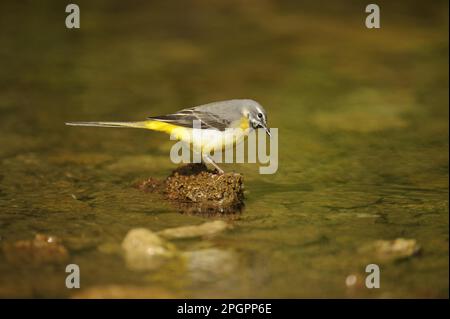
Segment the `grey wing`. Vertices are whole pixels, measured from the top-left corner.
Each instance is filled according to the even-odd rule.
[[[230,126],[231,122],[232,121],[221,118],[215,114],[211,113],[206,110],[202,110],[197,108],[187,108],[189,109],[184,109],[176,113],[172,114],[152,117],[148,117],[148,119],[155,120],[172,124],[180,126],[193,128],[194,121],[199,121],[202,129],[215,129],[221,131],[225,131],[226,128]]]

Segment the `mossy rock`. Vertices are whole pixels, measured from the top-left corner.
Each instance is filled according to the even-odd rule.
[[[180,209],[186,213],[218,214],[239,212],[244,204],[244,194],[243,175],[235,173],[228,173],[220,174],[215,171],[208,170],[204,164],[188,164],[173,171],[172,174],[163,181],[150,178],[138,184],[138,188],[145,191],[156,192],[163,194],[166,199],[177,204]]]

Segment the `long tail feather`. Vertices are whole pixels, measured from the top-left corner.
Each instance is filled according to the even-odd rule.
[[[129,122],[105,122],[101,121],[103,122],[69,122],[65,123],[66,125],[73,126],[81,126],[98,127],[102,127],[123,128],[147,128],[146,125],[147,121]]]

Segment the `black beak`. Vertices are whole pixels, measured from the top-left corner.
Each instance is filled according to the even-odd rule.
[[[258,128],[263,128],[268,136],[271,138],[270,128],[269,128],[263,124],[261,123],[259,123],[258,126]]]

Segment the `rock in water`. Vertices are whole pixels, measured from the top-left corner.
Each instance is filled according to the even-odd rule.
[[[421,251],[421,247],[420,247],[415,239],[410,239],[399,238],[392,240],[378,240],[363,247],[359,250],[364,253],[369,253],[373,255],[377,260],[384,261],[392,261],[404,259],[417,255]]]
[[[207,236],[212,236],[221,232],[230,227],[226,222],[219,220],[215,220],[217,221],[208,222],[198,225],[185,226],[173,228],[169,228],[158,232],[158,235],[168,239],[172,239],[191,238]]]
[[[59,264],[67,262],[69,258],[69,254],[66,248],[62,244],[59,238],[42,234],[37,234],[33,240],[21,240],[14,243],[5,243],[3,246],[3,250],[7,261],[12,264],[20,266],[39,266],[45,264]]]
[[[129,231],[122,243],[122,247],[125,253],[125,257],[128,268],[132,270],[149,270],[156,269],[176,255],[175,247],[169,243],[168,243],[152,231],[142,228],[137,228]]]
[[[75,292],[72,298],[77,299],[155,299],[162,298],[166,299],[175,298],[179,298],[179,297],[166,290],[157,287],[139,286],[133,286],[125,285],[127,286],[117,285],[108,285],[104,286],[96,286],[90,287],[79,292]]]
[[[181,210],[186,213],[201,213],[210,214],[239,212],[244,205],[243,178],[242,174],[232,173],[219,174],[214,171],[208,170],[204,164],[188,164],[177,169],[161,183],[151,178],[137,185],[139,189],[146,191],[158,192],[163,194],[169,200],[178,204]]]
[[[216,284],[222,280],[228,281],[230,277],[238,268],[237,255],[232,251],[224,250],[213,248],[203,249],[193,251],[183,252],[182,255],[187,262],[187,268],[191,277],[194,281],[206,283],[207,282],[213,282]]]

